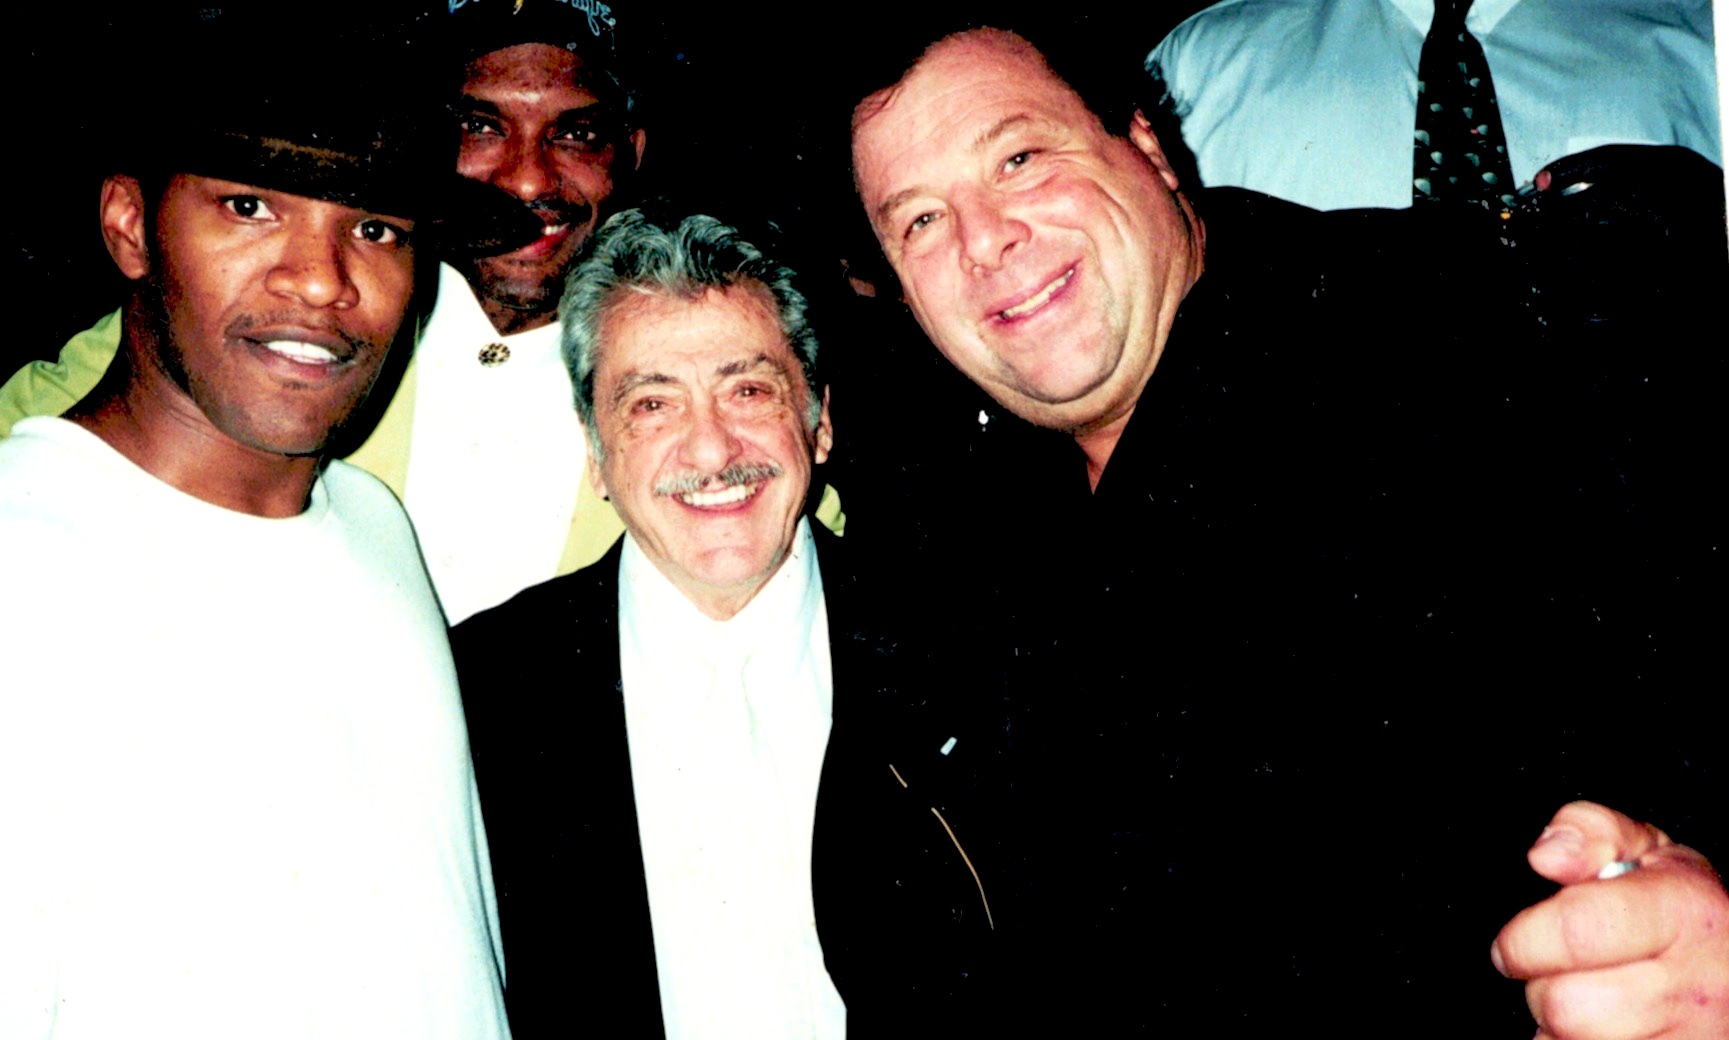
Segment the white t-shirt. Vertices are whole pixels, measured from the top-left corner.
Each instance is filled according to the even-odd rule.
[[[0,896],[0,1037],[110,1040],[114,1038],[496,1038],[506,1036],[494,897],[461,707],[440,614],[400,506],[375,478],[337,461],[316,483],[306,512],[272,520],[215,507],[155,479],[80,426],[58,419],[24,419],[0,446]]]
[[[585,461],[585,436],[575,409],[572,382],[560,348],[558,322],[511,336],[498,335],[466,280],[453,268],[442,266],[435,309],[416,348],[416,383],[405,497],[435,587],[451,625],[555,576],[568,538]],[[482,365],[481,353],[492,346],[492,358],[508,353],[506,361]]]
[[[1366,207],[1405,208],[1411,206],[1417,67],[1434,8],[1433,0],[1224,0],[1183,21],[1148,55],[1147,70],[1165,83],[1205,186],[1245,187],[1322,210]],[[1682,145],[1722,165],[1710,0],[1476,0],[1466,25],[1482,45],[1491,70],[1514,178],[1522,185],[1552,161],[1604,144]]]
[[[811,856],[816,800],[832,717],[833,690],[826,609],[808,521],[801,520],[788,558],[745,608],[724,623],[705,616],[669,582],[627,534],[620,567],[620,661],[634,787],[665,1028],[669,1038],[845,1037],[845,1007],[826,970],[816,927],[811,885]]]

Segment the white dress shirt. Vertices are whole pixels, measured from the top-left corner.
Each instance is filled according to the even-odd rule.
[[[845,1008],[824,967],[811,894],[811,850],[817,793],[830,726],[833,691],[826,612],[808,521],[801,521],[787,560],[742,611],[724,623],[705,616],[671,584],[627,534],[620,569],[620,659],[632,771],[665,1026],[668,1037],[844,1038]]]
[[[1204,185],[1245,187],[1320,209],[1410,207],[1417,66],[1433,12],[1433,0],[1225,0],[1185,20],[1147,57],[1148,71],[1165,82]],[[1515,180],[1524,185],[1550,162],[1606,143],[1682,145],[1722,165],[1710,0],[1476,0],[1466,25],[1482,45],[1491,70]]]

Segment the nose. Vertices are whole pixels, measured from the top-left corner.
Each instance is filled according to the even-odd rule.
[[[1005,211],[1003,200],[998,194],[987,190],[969,189],[961,193],[952,203],[963,255],[969,270],[996,270],[1003,266],[1009,252],[1028,238],[1029,228],[1025,223]]]
[[[505,153],[490,179],[493,184],[526,203],[546,197],[554,192],[557,178],[549,163],[540,142],[525,135],[517,135],[506,141]]]
[[[711,402],[696,402],[690,410],[689,423],[680,449],[680,461],[696,472],[711,474],[718,472],[736,459],[741,452],[741,443],[734,434],[730,423]]]
[[[294,299],[309,307],[346,309],[356,305],[360,298],[359,288],[349,274],[345,229],[333,223],[319,221],[316,226],[293,229],[286,237],[282,251],[266,279],[266,289],[273,294]]]

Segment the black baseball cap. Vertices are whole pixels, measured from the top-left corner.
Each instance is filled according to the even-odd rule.
[[[586,84],[606,104],[617,106],[622,115],[633,116],[640,103],[640,68],[643,63],[644,44],[652,35],[647,18],[621,15],[619,4],[598,0],[447,0],[448,10],[428,16],[435,23],[445,59],[460,67],[483,55],[525,43],[541,43],[559,47],[581,56],[588,78]]]

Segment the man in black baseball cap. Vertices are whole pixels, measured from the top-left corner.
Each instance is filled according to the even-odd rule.
[[[456,109],[462,137],[457,169],[465,176],[497,186],[542,216],[543,238],[511,253],[474,260],[463,267],[489,319],[500,333],[509,334],[545,325],[554,319],[565,272],[591,234],[614,191],[639,165],[647,137],[638,117],[638,97],[630,82],[629,59],[617,50],[618,17],[610,6],[599,2],[566,3],[562,0],[452,0],[446,29],[447,67],[464,70]]]

